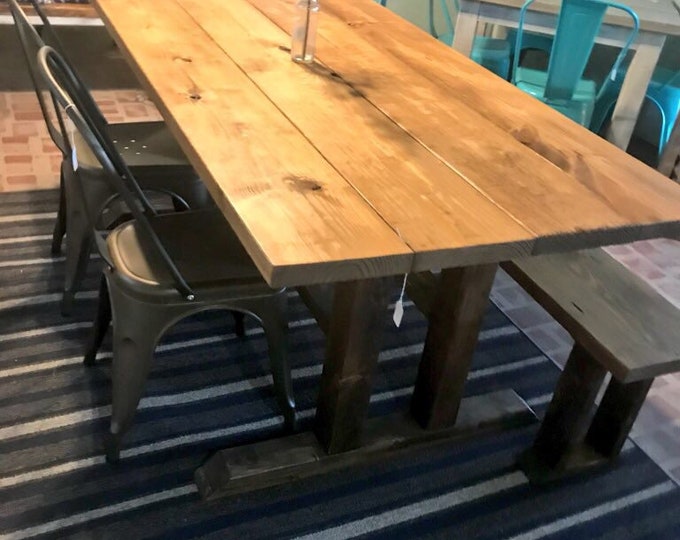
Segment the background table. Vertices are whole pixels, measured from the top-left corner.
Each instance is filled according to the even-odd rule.
[[[673,4],[674,0],[625,0],[624,3],[636,11],[640,20],[640,32],[632,47],[635,54],[626,74],[618,101],[613,112],[607,137],[612,143],[625,150],[628,146],[649,84],[667,35],[680,35],[680,14]],[[490,23],[516,28],[524,0],[460,0],[460,9],[456,23],[453,47],[469,57],[478,22]],[[530,8],[524,25],[525,30],[553,35],[560,6],[559,0],[538,0]],[[609,9],[596,42],[619,47],[624,45],[630,29],[630,19]]]
[[[326,327],[328,343],[317,406],[316,433],[321,445],[308,434],[218,454],[201,471],[225,491],[269,484],[360,459],[348,451],[361,446],[371,387],[392,276],[443,268],[436,302],[431,307],[428,334],[413,401],[413,414],[430,429],[452,426],[462,415],[467,429],[493,419],[499,409],[514,409],[506,394],[465,407],[461,397],[497,262],[517,257],[619,242],[680,231],[680,187],[452,50],[370,0],[325,0],[318,29],[318,62],[310,66],[291,63],[289,53],[294,0],[169,0],[160,10],[153,0],[96,0],[99,11],[258,268],[271,286],[335,285]],[[373,433],[369,450],[381,452],[410,438],[433,438],[418,428],[389,424]],[[477,410],[484,418],[461,414]]]

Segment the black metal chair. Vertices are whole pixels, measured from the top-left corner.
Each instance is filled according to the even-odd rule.
[[[58,109],[51,103],[37,70],[36,59],[37,51],[45,44],[52,46],[64,56],[59,38],[36,0],[29,0],[42,22],[41,36],[30,23],[22,9],[15,0],[8,0],[36,94],[51,138],[62,154],[60,185],[60,203],[52,241],[52,254],[60,254],[62,239],[66,233],[66,265],[62,312],[67,315],[71,312],[75,294],[79,290],[86,271],[91,251],[91,232],[85,217],[85,209],[77,205],[68,194],[73,190],[66,185],[67,171],[71,164],[74,141],[69,140],[64,121]],[[91,112],[100,129],[108,134],[144,189],[171,194],[176,209],[205,207],[213,203],[203,184],[163,122],[140,122],[109,124],[95,105]],[[102,180],[101,202],[111,195],[107,183]],[[88,92],[87,88],[78,77],[78,84],[81,92]]]
[[[177,321],[191,314],[208,309],[223,308],[253,315],[262,323],[268,343],[276,395],[288,428],[295,428],[295,408],[286,351],[286,294],[284,289],[273,290],[266,283],[218,208],[160,214],[149,201],[111,139],[92,113],[92,105],[69,66],[51,47],[42,47],[38,56],[39,67],[55,99],[73,122],[98,163],[98,168],[80,166],[74,183],[84,197],[89,187],[89,174],[103,175],[118,199],[123,201],[134,218],[111,231],[99,227],[96,222],[100,214],[99,210],[90,214],[98,248],[107,265],[101,282],[98,313],[94,326],[91,345],[85,356],[85,364],[94,364],[97,351],[113,316],[113,355],[112,372],[113,398],[110,431],[107,443],[107,458],[112,461],[118,460],[122,437],[132,423],[152,362],[154,348],[164,332]]]

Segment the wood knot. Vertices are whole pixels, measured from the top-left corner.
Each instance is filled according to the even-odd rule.
[[[317,181],[311,178],[302,176],[294,175],[289,175],[284,177],[284,181],[290,186],[292,190],[297,192],[302,193],[309,191],[319,191],[323,189],[323,186]]]
[[[176,56],[175,55],[174,60],[183,62],[190,63],[194,60],[190,59],[192,58],[180,56]]]
[[[202,99],[202,96],[198,93],[190,93],[189,96],[190,99],[194,101],[198,101]]]
[[[571,166],[570,161],[566,155],[560,150],[548,144],[542,140],[538,131],[534,126],[524,126],[511,131],[511,135],[519,142],[529,148],[561,169],[565,171],[571,170]]]

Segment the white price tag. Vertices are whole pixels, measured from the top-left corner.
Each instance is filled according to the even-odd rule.
[[[75,142],[75,126],[70,118],[66,118],[66,126],[68,137],[70,142],[71,150],[71,162],[73,171],[78,171],[78,163],[77,152]]]
[[[396,327],[400,327],[404,313],[403,300],[401,297],[395,304],[395,309],[393,315],[393,321]]]
[[[400,296],[395,305],[395,309],[393,315],[393,321],[396,327],[400,327],[404,313],[404,308],[403,301],[408,274],[405,274],[404,278],[401,291]]]

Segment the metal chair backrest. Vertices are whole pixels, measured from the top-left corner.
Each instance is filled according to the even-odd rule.
[[[41,21],[41,27],[40,34],[45,44],[52,47],[68,60],[63,46],[58,36],[48,18],[42,8],[40,3],[36,0],[29,0],[32,7]]]
[[[57,33],[37,0],[29,0],[33,8],[41,21],[41,26],[40,35],[45,45],[49,46],[56,50],[69,65],[74,74],[79,85],[86,88],[84,83],[75,70]],[[107,125],[107,121],[97,106],[95,105],[91,111],[94,118],[103,126]]]
[[[631,45],[638,34],[639,22],[637,14],[629,7],[619,3],[602,0],[563,0],[558,17],[555,36],[549,60],[547,80],[544,96],[548,99],[572,99],[575,89],[584,72],[606,13],[609,8],[622,11],[630,17],[632,26],[628,37],[605,80],[598,91],[597,98],[601,96],[609,82],[614,78]],[[515,46],[516,51],[522,50],[523,28],[528,9],[535,0],[528,0],[521,9]],[[519,55],[515,55],[513,63],[513,82],[514,84],[519,61]]]
[[[146,245],[158,253],[178,292],[188,300],[193,300],[195,295],[168,254],[152,227],[149,218],[158,214],[143,192],[141,188],[100,122],[91,113],[92,98],[82,85],[68,63],[51,47],[43,46],[38,53],[37,62],[41,74],[44,78],[55,100],[71,120],[81,136],[103,169],[105,178],[114,193],[123,200],[136,222],[138,231],[142,234]],[[102,232],[97,230],[96,223],[92,223],[99,249],[106,260],[111,264]]]
[[[47,98],[45,94],[50,95],[37,69],[37,53],[45,44],[40,36],[31,24],[23,10],[15,0],[9,0],[9,5],[29,73],[49,135],[64,157],[68,156],[71,151],[63,120],[58,107],[51,96]]]

